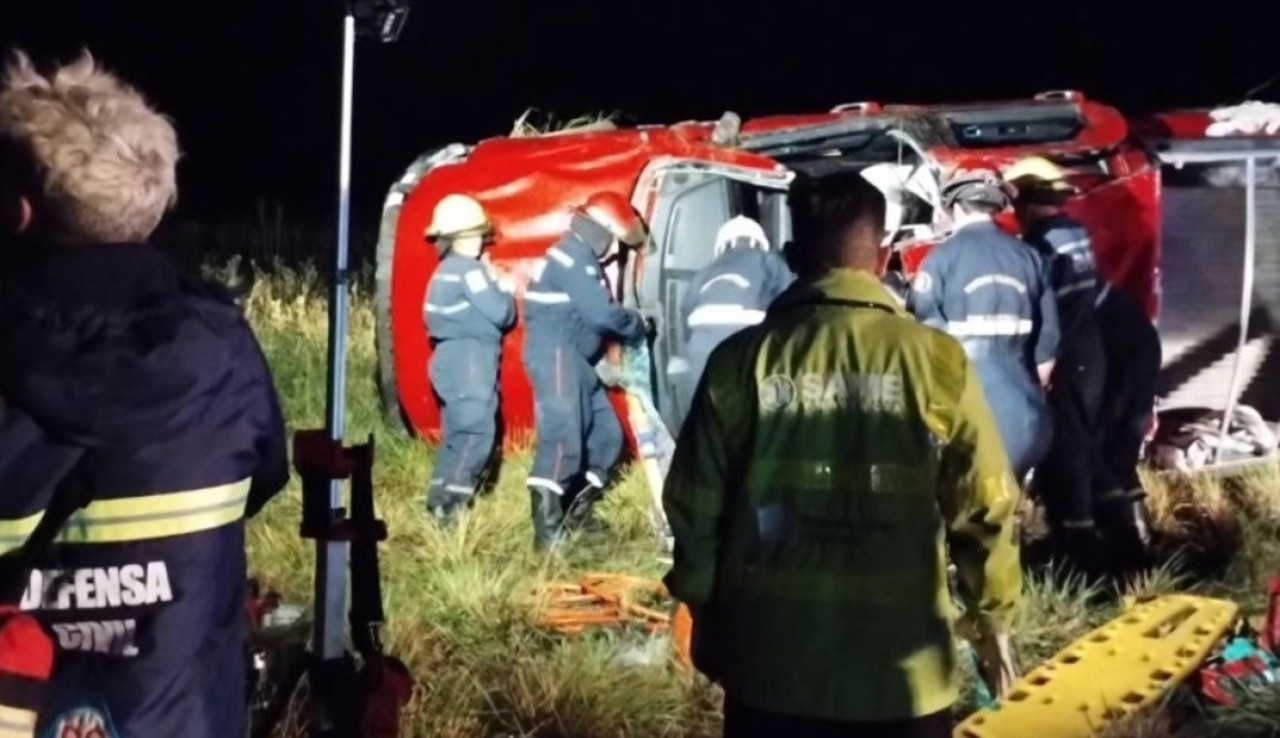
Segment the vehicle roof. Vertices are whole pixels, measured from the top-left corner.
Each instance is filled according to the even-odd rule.
[[[1112,148],[1129,136],[1126,120],[1113,108],[1071,93],[1072,97],[926,105],[864,105],[856,109],[814,114],[766,116],[749,119],[740,125],[740,147],[719,146],[711,141],[715,122],[698,121],[601,131],[567,132],[531,137],[495,137],[477,143],[463,163],[439,166],[424,176],[405,200],[399,225],[420,235],[430,219],[430,208],[447,193],[463,192],[484,203],[500,232],[495,257],[539,253],[567,226],[567,209],[598,190],[613,190],[630,196],[644,167],[656,159],[668,157],[766,170],[777,169],[781,160],[767,155],[769,141],[804,139],[842,132],[903,127],[912,132],[944,168],[964,159],[978,159],[1000,168],[1027,154],[1069,155]],[[1083,127],[1071,142],[1052,144],[968,147],[958,144],[954,127],[973,121],[1015,122],[1070,112],[1082,117]]]

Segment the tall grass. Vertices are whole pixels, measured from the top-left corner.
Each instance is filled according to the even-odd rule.
[[[505,461],[494,493],[481,499],[455,531],[440,532],[424,514],[424,489],[432,464],[431,449],[385,428],[375,386],[374,319],[365,270],[354,291],[352,303],[347,437],[354,442],[377,434],[377,505],[391,532],[381,551],[390,650],[408,662],[418,681],[405,736],[662,737],[719,735],[719,695],[714,686],[672,668],[669,644],[645,633],[603,631],[571,637],[553,636],[535,625],[540,605],[531,595],[538,584],[556,580],[572,581],[589,572],[615,572],[658,578],[665,572],[647,525],[647,495],[639,475],[627,478],[603,505],[602,516],[613,530],[607,541],[575,540],[558,560],[534,555],[524,479],[530,459],[525,452]],[[1237,598],[1254,616],[1263,611],[1265,580],[1280,572],[1280,472],[1270,470],[1239,479],[1219,480],[1148,476],[1161,553],[1172,563],[1131,586],[1130,596],[1149,596],[1181,589]],[[291,430],[323,426],[326,377],[326,294],[316,269],[289,267],[325,237],[287,228],[282,217],[266,208],[253,226],[214,237],[199,229],[171,229],[169,233],[233,249],[257,242],[254,259],[213,269],[220,279],[251,284],[245,307],[269,358]],[[1014,643],[1024,670],[1120,612],[1120,603],[1081,581],[1046,575],[1030,577]],[[296,480],[248,528],[253,573],[291,601],[306,605],[312,592],[314,546],[297,538],[301,500]],[[1195,717],[1180,727],[1178,735],[1263,735],[1280,720],[1279,698]],[[1173,735],[1172,713],[1160,712],[1113,726],[1109,737]],[[221,253],[218,249],[194,246],[191,252]]]

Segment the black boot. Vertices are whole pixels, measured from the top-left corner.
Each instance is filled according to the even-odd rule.
[[[1087,582],[1095,582],[1106,576],[1107,568],[1102,540],[1096,528],[1092,527],[1064,527],[1053,530],[1053,556],[1065,574],[1084,578]]]
[[[428,496],[427,505],[428,511],[437,524],[445,528],[451,527],[455,524],[460,513],[467,509],[472,499],[471,495],[444,491],[438,488],[433,488]]]
[[[534,485],[529,485],[535,549],[545,551],[555,547],[563,537],[562,526],[564,515],[562,507],[562,496],[549,489]]]
[[[594,511],[595,507],[604,497],[604,485],[597,480],[588,480],[571,495],[567,495],[562,499],[564,516],[563,526],[566,532],[601,533],[608,531],[606,525],[596,518]]]
[[[1150,514],[1146,507],[1144,497],[1140,493],[1109,500],[1099,506],[1095,515],[1101,530],[1108,561],[1113,574],[1119,577],[1128,577],[1143,571],[1151,565],[1150,551],[1152,539]]]

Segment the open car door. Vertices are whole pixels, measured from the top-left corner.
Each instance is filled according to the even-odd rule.
[[[790,236],[790,223],[785,196],[795,174],[780,165],[772,170],[665,157],[651,162],[640,175],[632,202],[650,225],[651,238],[646,252],[632,264],[631,287],[625,299],[653,323],[656,330],[652,347],[654,400],[665,424],[676,434],[688,409],[691,391],[685,380],[688,368],[685,350],[688,335],[684,322],[686,292],[693,277],[714,259],[715,234],[726,221],[739,214],[759,220],[770,239],[771,248],[780,250]]]

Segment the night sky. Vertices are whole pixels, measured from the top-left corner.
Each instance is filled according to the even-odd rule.
[[[1280,10],[1275,2],[1198,4],[1190,14],[1169,3],[1119,2],[1096,7],[1071,2],[873,2],[849,0],[586,2],[545,2],[416,0],[407,30],[396,46],[361,41],[356,55],[355,221],[373,222],[387,187],[419,152],[442,144],[506,134],[515,118],[530,105],[568,117],[592,111],[619,111],[642,123],[715,118],[727,108],[744,115],[820,111],[845,101],[922,102],[1025,96],[1044,89],[1074,88],[1128,110],[1238,102],[1249,89],[1275,79],[1261,98],[1280,100]],[[260,198],[283,203],[287,215],[302,219],[330,219],[335,201],[341,47],[340,3],[330,0],[141,1],[0,0],[0,47],[20,45],[38,59],[69,58],[83,45],[141,89],[176,121],[186,154],[181,166],[181,216],[249,212]]]

